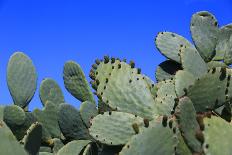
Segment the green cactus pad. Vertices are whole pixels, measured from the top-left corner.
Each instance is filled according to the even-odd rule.
[[[230,60],[231,54],[231,42],[230,38],[232,34],[232,24],[227,24],[229,25],[226,25],[220,28],[219,33],[220,31],[218,38],[218,42],[216,48],[216,54],[214,58],[214,60],[223,60],[225,57],[226,61],[225,59],[226,63],[228,61],[232,61]]]
[[[60,149],[57,153],[57,155],[79,155],[81,152],[91,141],[87,140],[76,140],[72,141],[68,143]]]
[[[111,73],[111,75],[108,80],[107,80],[103,89],[98,88],[97,90],[97,94],[100,94],[100,97],[104,103],[108,104],[111,109],[131,113],[145,118],[152,119],[154,114],[154,99],[149,86],[143,75],[139,74],[137,74],[137,70],[136,68],[132,68],[127,64],[123,62],[122,62],[116,67],[115,67]]]
[[[207,63],[208,69],[212,69],[217,67],[221,67],[226,68],[227,66],[224,62],[218,61],[211,61]]]
[[[185,95],[185,89],[188,89],[189,86],[193,85],[195,81],[195,77],[190,73],[186,71],[180,70],[176,73],[175,78],[175,90],[178,97],[181,97]]]
[[[194,85],[187,90],[187,95],[192,101],[197,112],[202,112],[215,109],[221,106],[226,102],[232,97],[232,88],[230,84],[231,77],[231,71],[228,69],[218,67],[220,68],[215,68],[211,69],[208,73],[198,80],[195,81]]]
[[[120,112],[115,112],[111,111],[113,112],[106,112],[102,115],[100,114],[95,117],[91,121],[91,126],[89,129],[90,135],[95,139],[99,141],[104,144],[111,145],[122,145],[126,143],[130,138],[132,136],[136,134],[132,127],[133,124],[137,124],[138,130],[141,130],[141,127],[144,126],[143,120],[141,117],[133,115],[128,113]]]
[[[96,104],[89,101],[86,101],[82,103],[80,107],[80,114],[83,121],[87,127],[90,127],[90,119],[94,117],[98,114],[98,111],[96,107]]]
[[[143,155],[141,154],[148,155],[155,155],[153,154],[160,155],[170,155],[175,153],[175,146],[176,148],[178,142],[177,137],[172,128],[166,127],[164,127],[160,121],[156,120],[150,123],[149,127],[145,129],[140,133],[138,134],[133,136],[130,140],[123,148],[119,155]]]
[[[54,103],[55,104],[59,105],[60,103],[64,103],[64,97],[61,89],[57,83],[53,79],[47,78],[45,79],[41,82],[40,89],[40,96],[41,102],[42,102],[44,106],[48,100],[49,101],[50,101]]]
[[[4,119],[3,119],[7,124],[10,128],[14,128],[14,127],[22,125],[25,121],[26,117],[25,113],[22,108],[16,105],[12,105],[10,106],[5,106],[4,111]]]
[[[23,149],[17,141],[16,139],[9,128],[7,126],[1,119],[0,122],[0,137],[1,141],[0,146],[1,154],[6,155],[15,155],[17,151],[17,155],[27,155],[26,151]]]
[[[42,128],[41,124],[40,124],[36,122],[37,123],[32,124],[30,128],[27,131],[27,135],[25,135],[22,141],[23,141],[25,150],[27,151],[29,155],[36,155],[40,148],[42,135]]]
[[[190,30],[191,30],[192,38],[197,49],[204,60],[208,62],[209,61],[212,59],[215,53],[215,48],[217,43],[218,33],[219,30],[217,21],[215,17],[210,13],[205,11],[201,11],[196,13],[192,16]]]
[[[156,94],[155,103],[155,114],[156,116],[163,115],[171,115],[172,112],[175,104],[175,100],[177,97],[175,92],[175,88],[174,84],[172,80],[167,80],[165,81],[159,82],[157,86],[158,88],[158,90]]]
[[[183,37],[177,34],[170,32],[162,32],[158,34],[155,40],[156,45],[159,51],[165,56],[170,59],[180,63],[180,57],[181,49],[184,47],[192,47],[191,43]]]
[[[181,65],[178,63],[174,61],[170,60],[167,60],[165,61],[160,64],[159,65],[156,70],[156,75],[155,73],[156,79],[157,81],[161,81],[165,80],[172,79],[178,70],[182,69]]]
[[[23,108],[24,108],[28,105],[32,98],[35,92],[37,83],[37,77],[35,68],[32,62],[29,57],[28,57],[24,54],[20,52],[15,52],[11,57],[8,64],[7,71],[7,83],[14,102],[14,104],[15,104]]]
[[[91,72],[90,73],[90,77],[91,77],[93,81],[91,81],[92,85],[92,87],[96,90],[104,90],[106,81],[108,80],[111,75],[112,70],[117,67],[118,67],[118,64],[122,62],[118,59],[112,58],[109,61],[109,62],[102,61],[102,60],[98,62],[100,64],[93,64],[98,66],[96,67],[98,68],[92,68]],[[103,112],[112,110],[112,108],[101,100],[99,100],[98,103],[98,108],[99,112]],[[97,89],[94,88],[95,86]]]
[[[88,131],[81,118],[80,112],[74,107],[72,105],[66,104],[61,104],[59,108],[58,117],[59,126],[65,138],[69,140],[70,140],[89,139],[89,135]]]
[[[54,138],[53,140],[52,138],[53,144],[53,148],[52,149],[53,153],[57,154],[57,153],[64,145],[60,139],[56,138]]]
[[[196,133],[200,130],[200,127],[196,119],[196,112],[193,106],[193,104],[191,100],[187,97],[184,97],[180,99],[177,107],[176,110],[175,114],[177,118],[180,128],[180,130],[184,139],[186,143],[192,151],[192,152],[196,152],[198,153],[202,152],[201,144],[196,137]]]
[[[67,90],[76,98],[82,102],[87,101],[87,100],[90,101],[95,102],[94,99],[94,98],[89,86],[84,74],[79,64],[76,63],[72,61],[67,61],[69,62],[66,62],[64,67],[63,74],[64,83]]]
[[[195,78],[199,78],[203,75],[207,73],[208,68],[207,65],[199,54],[195,48],[186,47],[188,48],[183,48],[183,51],[181,53],[181,58],[182,66],[184,70],[190,72]]]
[[[45,105],[45,106],[42,111],[38,109],[35,109],[33,112],[33,113],[37,119],[39,123],[41,123],[43,127],[43,140],[49,138],[47,132],[51,135],[52,138],[59,138],[61,134],[61,132],[59,128],[58,121],[58,109],[56,105],[50,101],[48,101]]]
[[[232,134],[232,128],[231,124],[220,118],[215,116],[211,116],[211,118],[204,118],[204,121],[205,127],[203,131],[204,137],[204,142],[203,146],[205,154],[208,155],[222,155],[220,154],[230,155],[232,152],[231,144]]]

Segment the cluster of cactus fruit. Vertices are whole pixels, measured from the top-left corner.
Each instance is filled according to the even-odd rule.
[[[135,62],[106,57],[101,60],[96,60],[90,72],[91,84],[95,92],[93,93],[80,66],[72,61],[65,63],[63,71],[64,87],[77,99],[82,102],[79,110],[66,102],[61,89],[55,81],[46,77],[41,83],[39,91],[41,101],[44,107],[42,110],[36,109],[31,112],[28,109],[28,105],[34,95],[37,84],[37,77],[35,68],[29,57],[19,51],[13,54],[9,61],[7,71],[7,82],[14,104],[0,107],[0,154],[7,155],[47,155],[51,154],[64,155],[172,155],[232,155],[231,143],[232,137],[232,127],[231,123],[232,113],[231,105],[232,95],[232,87],[231,80],[232,70],[229,66],[232,62],[232,25],[227,25],[219,28],[216,18],[209,12],[203,11],[195,13],[192,17],[190,28],[194,45],[181,36],[170,32],[162,32],[157,35],[155,42],[158,49],[167,59],[156,68],[156,83],[141,73],[141,69],[135,68]],[[96,102],[94,94],[98,97],[98,102]]]

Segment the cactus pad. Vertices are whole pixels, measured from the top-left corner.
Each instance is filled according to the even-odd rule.
[[[232,153],[231,143],[232,135],[232,128],[231,124],[220,118],[215,116],[211,116],[211,118],[204,118],[204,121],[205,127],[203,131],[204,137],[205,140],[203,145],[204,151],[206,155],[219,155],[223,154],[228,155]],[[223,142],[222,140],[223,138]]]
[[[186,143],[192,151],[193,152],[201,153],[202,151],[201,144],[196,137],[196,133],[200,130],[200,126],[199,126],[197,121],[196,118],[197,117],[196,114],[195,110],[191,101],[188,97],[184,97],[179,100],[178,106],[177,106],[175,115],[176,115],[180,128],[180,130],[183,136]]]
[[[226,102],[232,97],[231,85],[227,85],[231,83],[230,82],[231,71],[228,69],[218,67],[220,68],[215,68],[211,69],[208,73],[201,78],[195,81],[194,85],[187,90],[187,95],[192,101],[197,112],[202,112],[215,109],[221,106]]]
[[[177,97],[175,92],[175,88],[174,84],[172,80],[168,80],[160,82],[157,84],[158,90],[156,94],[155,103],[155,107],[154,109],[156,110],[155,114],[156,116],[163,115],[171,115],[172,112],[175,104],[175,100]]]
[[[183,37],[177,34],[170,32],[160,32],[157,36],[155,40],[156,45],[159,51],[165,56],[170,59],[180,63],[180,54],[183,47],[192,47],[191,43]]]
[[[37,77],[34,65],[33,64],[29,57],[28,57],[24,54],[20,52],[15,52],[11,57],[8,64],[7,71],[7,81],[9,89],[15,104],[23,108],[24,108],[28,105],[32,98],[35,92],[37,83]]]
[[[147,82],[144,77],[140,74],[137,74],[137,70],[136,68],[132,68],[127,64],[123,62],[121,62],[118,66],[113,69],[109,78],[105,83],[103,90],[99,89],[97,89],[97,93],[100,94],[100,98],[102,99],[104,103],[108,104],[112,109],[120,111],[127,112],[146,118],[152,119],[155,110],[154,109],[154,101],[153,96]]]
[[[231,48],[232,39],[231,41],[232,29],[232,24],[228,24],[228,25],[221,27],[219,31],[220,32],[218,38],[218,42],[216,48],[216,54],[214,58],[216,60],[223,60],[223,58],[225,62],[229,64],[231,63],[231,54],[232,50],[231,52],[232,46]]]
[[[120,112],[115,112],[111,111],[113,112],[106,112],[102,115],[100,114],[95,117],[91,121],[92,126],[89,128],[90,134],[93,138],[99,141],[104,144],[111,145],[122,145],[126,143],[130,138],[132,136],[136,134],[132,127],[133,124],[137,124],[138,130],[142,130],[138,128],[140,128],[144,125],[143,120],[141,117],[133,115],[128,113]]]
[[[11,105],[13,106],[6,106],[4,109],[4,120],[10,128],[14,128],[21,125],[25,122],[26,116],[24,111],[23,110],[23,109],[16,105]]]
[[[89,101],[86,101],[82,103],[80,109],[80,114],[83,121],[87,127],[90,127],[90,119],[96,116],[98,113],[95,103],[93,103]]]
[[[64,83],[66,88],[74,97],[83,102],[88,100],[94,102],[94,98],[87,81],[83,72],[79,64],[76,63],[72,61],[69,61],[68,63],[67,61],[64,67],[63,74]]]
[[[70,140],[89,139],[89,135],[88,131],[81,118],[80,112],[74,107],[68,104],[61,104],[59,108],[58,117],[59,126],[65,138],[69,140]]]
[[[181,53],[181,58],[182,66],[184,70],[190,72],[195,78],[199,78],[200,77],[206,73],[207,73],[208,68],[207,65],[199,54],[195,48],[187,47],[188,48],[183,48],[183,51]]]
[[[30,128],[27,131],[27,135],[25,135],[25,136],[22,141],[23,141],[25,150],[27,151],[29,155],[36,155],[40,148],[42,135],[42,128],[41,124],[40,124],[36,122],[37,123],[32,124]]]
[[[60,149],[57,153],[57,155],[76,155],[80,154],[83,149],[84,149],[86,145],[87,145],[92,141],[86,140],[76,140],[72,141],[67,144]]]
[[[138,134],[133,136],[130,140],[123,148],[119,155],[143,155],[141,154],[152,155],[154,154],[159,155],[170,155],[175,153],[175,148],[178,142],[177,137],[173,128],[165,127],[164,127],[160,121],[155,120],[150,123],[149,127],[145,129],[140,133]]]
[[[44,106],[48,100],[49,101],[50,101],[54,103],[55,104],[59,105],[60,103],[64,103],[64,97],[61,89],[57,83],[53,80],[49,78],[47,78],[43,80],[40,86],[40,96],[41,102],[42,102]]]
[[[218,33],[218,23],[215,17],[210,13],[205,11],[201,11],[196,13],[192,16],[190,29],[194,43],[201,56],[202,56],[204,60],[208,62],[209,61],[212,59],[215,53],[215,48],[217,43]]]

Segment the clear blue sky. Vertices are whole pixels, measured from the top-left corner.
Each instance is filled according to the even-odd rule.
[[[163,31],[172,31],[184,36],[191,40],[189,29],[189,25],[191,16],[195,11],[207,10],[215,14],[219,22],[219,25],[224,25],[232,22],[232,1],[228,0],[152,0],[152,1],[102,0],[25,0],[0,0],[0,104],[6,104],[13,103],[7,87],[6,78],[6,69],[8,60],[11,54],[16,51],[22,51],[32,58],[38,73],[38,87],[43,78],[49,77],[55,79],[59,84],[63,90],[66,102],[74,105],[79,106],[79,102],[74,98],[65,90],[62,78],[62,72],[64,63],[69,60],[73,60],[79,63],[87,76],[92,64],[96,58],[102,58],[105,54],[136,61],[136,66],[141,67],[143,73],[154,79],[154,74],[156,66],[165,59],[159,54],[154,44],[154,39],[158,32]],[[38,89],[30,105],[31,109],[35,107],[42,108],[39,98]]]

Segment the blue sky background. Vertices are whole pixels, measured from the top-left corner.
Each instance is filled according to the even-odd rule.
[[[159,54],[154,44],[154,39],[158,32],[163,31],[170,31],[175,32],[191,40],[189,28],[190,19],[192,14],[197,11],[207,10],[213,13],[217,17],[220,26],[232,22],[232,1],[228,0],[158,0],[149,1],[103,0],[92,1],[88,0],[83,1],[79,0],[0,0],[0,104],[11,104],[12,100],[7,87],[6,78],[6,69],[8,60],[11,54],[17,51],[25,52],[33,61],[36,67],[38,74],[38,87],[43,78],[48,77],[55,79],[59,84],[64,92],[67,103],[74,104],[77,108],[80,103],[65,90],[62,78],[62,72],[64,63],[69,60],[73,60],[79,63],[87,76],[92,64],[96,58],[101,58],[105,55],[115,56],[129,60],[135,60],[136,66],[142,68],[142,72],[150,77],[154,80],[154,74],[156,66],[163,61],[164,57]],[[41,108],[42,106],[39,99],[38,90],[30,104],[30,109],[37,107]]]

